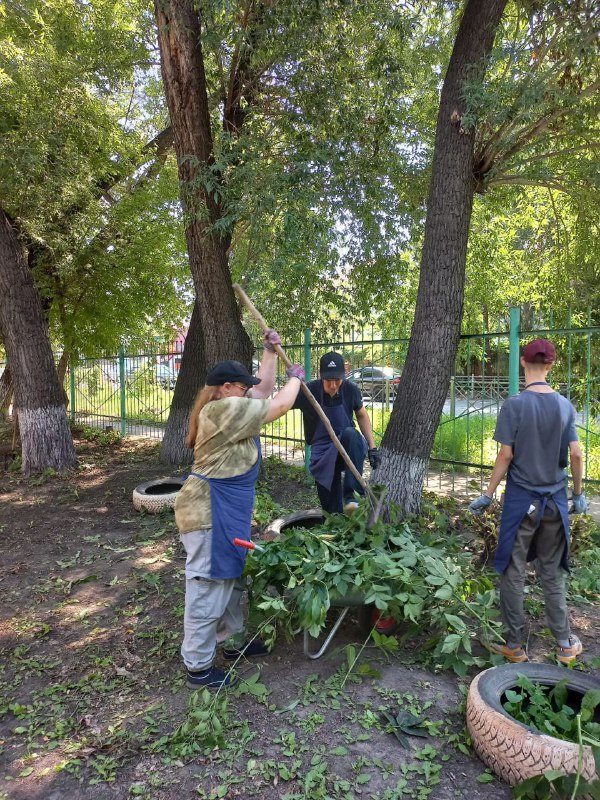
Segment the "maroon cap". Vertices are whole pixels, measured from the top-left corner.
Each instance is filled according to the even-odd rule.
[[[556,359],[556,351],[554,345],[549,340],[543,339],[537,339],[528,343],[525,347],[522,354],[523,359],[529,363],[539,363],[548,364],[553,363]]]

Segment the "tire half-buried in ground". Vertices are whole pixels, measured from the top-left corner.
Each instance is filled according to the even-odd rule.
[[[546,735],[514,719],[502,706],[502,701],[507,690],[516,688],[517,674],[523,674],[533,682],[551,688],[563,679],[567,679],[567,686],[572,703],[575,695],[582,696],[587,690],[600,688],[600,681],[592,676],[558,666],[532,663],[507,664],[485,670],[475,677],[469,689],[466,712],[468,729],[477,755],[498,776],[512,786],[530,777],[540,775],[549,770],[558,770],[566,774],[577,773],[579,758],[579,745]],[[590,746],[584,746],[582,774],[587,781],[595,776],[594,758]]]
[[[134,508],[139,511],[143,509],[149,513],[157,513],[164,509],[173,507],[177,496],[183,485],[183,478],[173,477],[170,478],[158,479],[146,482],[138,486],[133,490],[132,497]]]

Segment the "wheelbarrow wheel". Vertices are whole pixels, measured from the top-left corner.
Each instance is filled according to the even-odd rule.
[[[379,612],[374,604],[369,604],[360,607],[358,614],[358,624],[362,635],[367,636],[373,629],[380,634],[387,635],[393,635],[398,631],[399,625],[398,621],[392,617],[383,615]]]

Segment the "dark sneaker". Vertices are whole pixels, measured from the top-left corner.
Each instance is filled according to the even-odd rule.
[[[217,667],[213,666],[205,671],[193,671],[187,670],[187,679],[186,684],[190,689],[201,688],[218,689],[222,687],[233,686],[237,682],[237,678],[229,673]]]
[[[270,651],[264,642],[259,639],[254,639],[251,641],[245,643],[238,648],[224,648],[222,652],[223,656],[226,660],[236,660],[241,656],[248,657],[268,655]]]
[[[491,653],[495,655],[499,655],[503,657],[511,663],[520,663],[528,661],[528,657],[524,649],[520,646],[514,647],[510,647],[499,642],[490,642],[481,640],[482,645]]]
[[[567,648],[557,645],[556,650],[556,657],[559,662],[566,665],[569,665],[575,662],[578,655],[582,653],[584,647],[578,637],[572,634],[569,638],[570,646]]]

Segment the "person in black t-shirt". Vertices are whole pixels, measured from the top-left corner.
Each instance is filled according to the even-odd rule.
[[[373,470],[379,466],[381,459],[373,437],[371,421],[363,405],[361,393],[357,385],[345,379],[344,361],[340,354],[332,351],[325,354],[320,360],[320,379],[311,381],[307,385],[328,418],[336,434],[358,471],[362,474],[364,460],[366,455]],[[304,395],[299,394],[293,407],[301,410],[303,414],[305,439],[311,446],[310,472],[314,477],[319,498],[322,508],[329,513],[353,513],[357,506],[355,494],[363,495],[364,491],[352,473],[345,469],[345,465],[322,422]],[[354,417],[361,431],[355,428]]]

